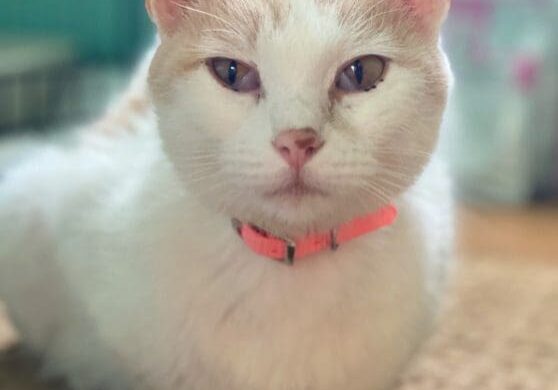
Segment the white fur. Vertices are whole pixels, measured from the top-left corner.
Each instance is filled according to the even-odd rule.
[[[154,99],[159,125],[147,118],[143,126],[161,131],[145,131],[115,140],[72,148],[46,147],[29,161],[7,171],[0,185],[0,292],[28,346],[44,358],[49,373],[68,375],[75,389],[238,390],[388,390],[426,335],[434,317],[451,245],[449,190],[443,173],[433,161],[414,185],[435,143],[445,101],[431,97],[424,87],[435,77],[445,85],[447,67],[436,43],[402,50],[385,31],[377,31],[383,40],[351,43],[352,34],[337,22],[335,11],[295,0],[285,23],[261,32],[253,52],[235,54],[258,65],[267,94],[258,104],[253,96],[238,96],[217,84],[202,66],[174,81],[164,97]],[[401,214],[394,226],[344,245],[338,252],[325,252],[289,267],[254,255],[238,238],[229,223],[236,216],[289,236],[312,230],[327,229],[390,200],[397,205]],[[286,128],[310,126],[322,131],[327,144],[307,168],[306,179],[331,193],[327,199],[268,199],[265,192],[288,179],[288,169],[271,147],[271,137]],[[395,59],[383,85],[372,93],[345,97],[331,112],[326,96],[337,68],[353,57],[367,53],[385,54]],[[173,42],[164,40],[152,71],[152,82],[163,74],[162,57]],[[399,165],[386,166],[381,156],[399,146]],[[378,174],[394,168],[390,182],[376,180]],[[386,139],[390,149],[375,149]]]

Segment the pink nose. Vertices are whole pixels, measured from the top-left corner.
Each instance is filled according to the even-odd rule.
[[[308,128],[298,129],[285,131],[278,136],[273,143],[274,147],[288,164],[291,167],[297,170],[302,169],[319,151],[323,147],[324,142],[315,130]]]

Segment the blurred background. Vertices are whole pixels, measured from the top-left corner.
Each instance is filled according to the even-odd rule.
[[[462,261],[455,294],[449,309],[451,314],[430,349],[404,384],[405,389],[518,389],[558,390],[558,341],[558,297],[558,162],[558,0],[453,0],[453,8],[444,33],[444,40],[456,77],[456,85],[448,112],[442,150],[447,158],[455,181],[455,193],[458,200],[458,254]],[[145,14],[144,0],[0,0],[0,134],[52,134],[98,116],[113,96],[127,84],[133,66],[153,39],[153,30]],[[20,388],[3,385],[0,368],[0,389]]]
[[[558,194],[558,72],[558,2],[554,0],[454,0],[452,16],[446,26],[446,45],[457,78],[457,82],[449,117],[449,139],[447,143],[460,197],[471,202],[489,202],[509,204],[521,204],[552,198]]]
[[[146,45],[153,40],[153,31],[142,0],[0,0],[0,131],[5,133],[30,129],[45,132],[57,126],[81,121],[98,116],[111,97],[125,85],[129,76],[129,69],[136,61]]]

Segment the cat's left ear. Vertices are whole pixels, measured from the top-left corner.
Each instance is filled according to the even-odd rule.
[[[429,29],[431,31],[438,31],[446,18],[451,4],[451,0],[402,0],[412,8],[413,13],[420,18],[425,28]]]
[[[180,23],[183,17],[186,7],[188,7],[193,0],[145,0],[146,8],[149,15],[152,20],[157,26],[162,34],[165,35],[171,34],[178,29]]]

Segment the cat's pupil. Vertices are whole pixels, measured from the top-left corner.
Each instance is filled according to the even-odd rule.
[[[229,66],[228,73],[228,80],[231,85],[235,84],[237,79],[238,69],[238,65],[236,61],[231,61]]]
[[[355,76],[355,78],[358,83],[358,84],[362,84],[364,77],[364,71],[362,63],[360,60],[356,60],[351,67],[353,72]]]

